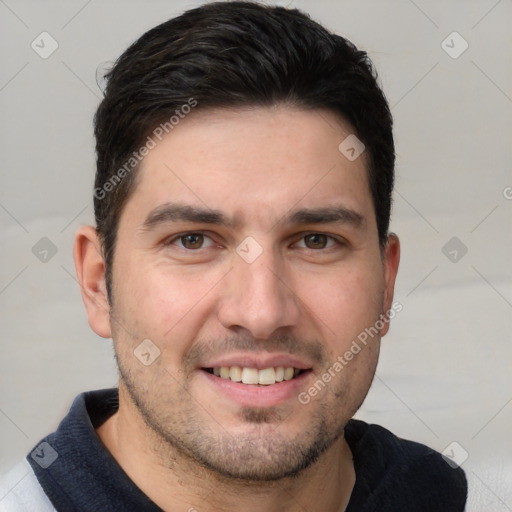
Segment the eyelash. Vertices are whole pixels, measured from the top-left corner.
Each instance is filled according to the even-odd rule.
[[[323,248],[318,249],[314,249],[306,247],[304,249],[316,252],[324,251],[330,249],[335,245],[342,246],[347,245],[344,241],[337,238],[331,235],[325,233],[319,232],[306,232],[300,237],[299,241],[303,241],[307,236],[318,235],[327,237],[327,243],[334,242],[334,243]],[[215,245],[215,241],[205,232],[199,231],[190,231],[177,235],[170,239],[165,242],[165,246],[176,245],[175,242],[180,240],[185,237],[189,235],[200,235],[210,240],[211,243],[209,247],[213,245]],[[177,245],[179,248],[184,250],[188,252],[197,252],[203,249],[207,249],[208,247],[204,247],[202,246],[197,249],[189,249],[185,247]]]

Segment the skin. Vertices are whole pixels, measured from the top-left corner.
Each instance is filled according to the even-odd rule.
[[[91,328],[100,336],[113,339],[120,370],[120,410],[96,430],[100,438],[134,483],[165,511],[225,511],[241,509],[248,511],[337,511],[346,508],[355,480],[352,456],[342,430],[363,402],[375,373],[381,337],[387,333],[388,325],[305,406],[297,398],[298,392],[306,391],[350,346],[352,341],[391,307],[399,257],[399,240],[391,234],[385,247],[379,245],[374,209],[368,184],[365,154],[350,162],[337,147],[354,130],[333,112],[280,107],[196,112],[185,118],[143,159],[136,187],[121,215],[113,264],[112,305],[107,298],[101,245],[92,226],[79,229],[75,245],[75,263]],[[228,355],[259,357],[278,353],[292,355],[310,366],[293,395],[273,405],[240,404],[211,381],[200,367]],[[221,212],[234,223],[228,226],[186,220],[144,224],[152,212],[170,202]],[[291,211],[317,208],[342,207],[359,215],[361,221],[288,222]],[[145,367],[133,353],[143,339],[149,339],[160,351],[159,358]],[[263,252],[249,264],[235,250],[248,237],[253,237]],[[188,233],[202,233],[204,237],[179,238]]]

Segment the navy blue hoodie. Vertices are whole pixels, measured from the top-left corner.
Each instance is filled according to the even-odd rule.
[[[55,432],[44,438],[27,457],[37,481],[33,479],[42,489],[57,512],[157,512],[161,511],[130,479],[106,449],[94,430],[118,410],[118,389],[107,389],[80,394],[74,401],[72,407]],[[384,428],[357,420],[351,420],[345,428],[345,437],[353,455],[356,481],[346,512],[457,512],[464,511],[467,494],[467,484],[463,469],[452,468],[439,453],[419,443],[400,439]]]

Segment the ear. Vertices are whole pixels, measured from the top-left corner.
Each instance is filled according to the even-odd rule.
[[[383,251],[384,274],[385,288],[383,304],[383,312],[384,316],[392,307],[394,292],[395,281],[399,265],[400,255],[400,243],[398,237],[394,233],[390,233]],[[389,331],[389,321],[387,321],[381,332],[381,336],[383,336]]]
[[[75,237],[74,252],[74,259],[77,276],[81,291],[82,298],[86,308],[89,324],[93,331],[100,336],[106,338],[111,338],[110,313],[110,306],[106,289],[105,274],[105,266],[101,248],[101,244],[94,226],[83,226],[77,232]]]

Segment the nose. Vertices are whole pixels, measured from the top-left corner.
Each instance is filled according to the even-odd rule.
[[[219,302],[218,317],[221,324],[227,329],[238,331],[245,328],[255,339],[268,339],[276,330],[296,326],[300,318],[300,301],[292,288],[293,284],[289,273],[284,272],[285,266],[270,249],[262,253],[255,262],[248,263],[236,254],[233,269],[229,273],[221,291],[222,296]]]

